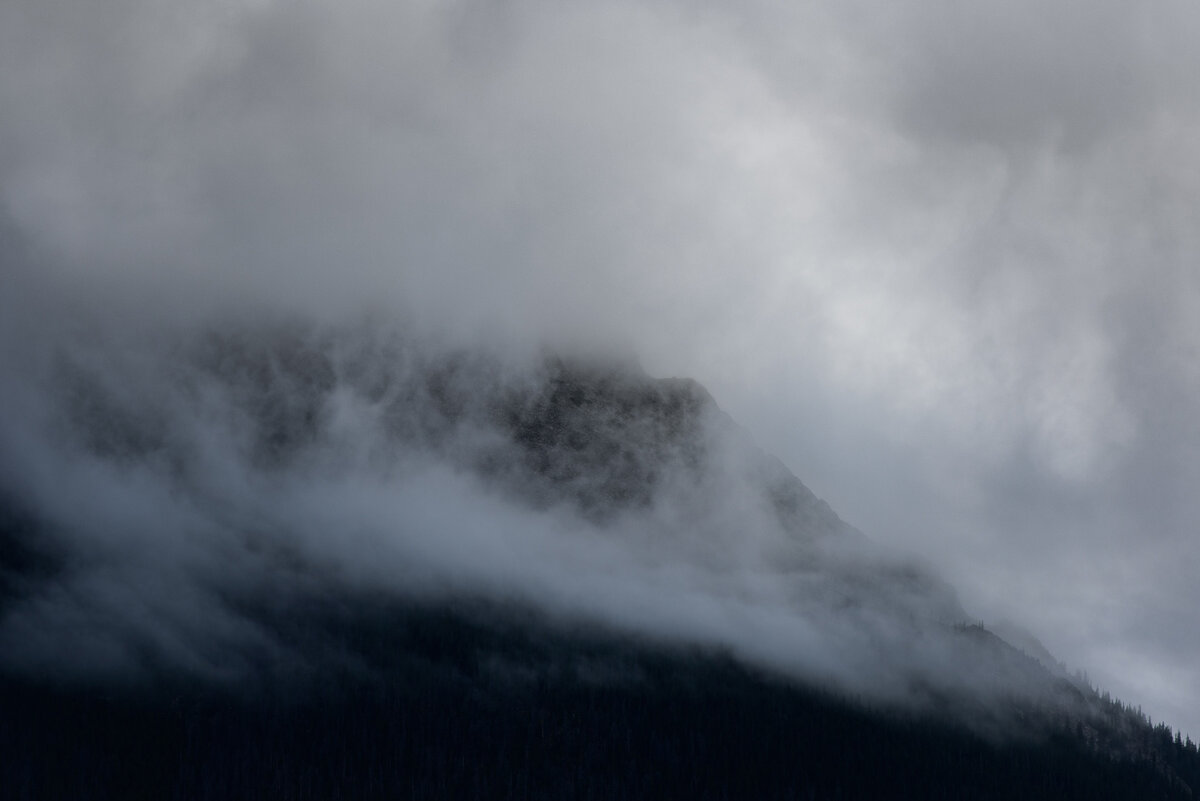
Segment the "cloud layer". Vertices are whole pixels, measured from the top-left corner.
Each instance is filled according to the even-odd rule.
[[[461,338],[616,344],[638,352],[651,373],[694,376],[849,520],[876,537],[934,558],[983,616],[999,612],[1027,621],[1060,656],[1150,711],[1196,733],[1199,642],[1186,610],[1196,608],[1197,430],[1191,408],[1199,386],[1200,286],[1193,210],[1200,199],[1199,111],[1193,48],[1200,16],[1186,4],[1016,3],[1000,9],[946,9],[919,2],[810,4],[543,3],[210,3],[17,1],[0,8],[0,219],[5,316],[68,328],[87,315],[176,317],[263,303],[336,317],[364,305],[403,312]],[[19,360],[24,328],[8,322],[5,349]]]

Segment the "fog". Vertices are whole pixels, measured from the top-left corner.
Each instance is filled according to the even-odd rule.
[[[945,9],[925,3],[562,4],[225,2],[207,5],[16,0],[0,9],[0,171],[6,419],[52,413],[34,380],[44,340],[158,337],[165,320],[185,328],[262,307],[335,323],[363,312],[398,318],[445,341],[497,345],[516,364],[543,346],[636,353],[650,374],[690,376],[845,518],[880,543],[926,558],[959,590],[969,616],[1019,620],[1064,660],[1156,717],[1197,732],[1195,605],[1196,444],[1197,240],[1192,221],[1198,190],[1195,12],[1186,4],[1015,3],[1000,9]],[[187,504],[162,511],[153,476],[127,476],[48,452],[35,426],[6,424],[4,470],[29,494],[57,486],[96,501],[74,512],[93,520],[139,514],[229,532]],[[208,476],[235,497],[250,485],[215,442]],[[156,594],[130,578],[94,588],[118,610]],[[185,576],[224,564],[186,539],[169,552]],[[138,375],[139,347],[111,346],[117,375]],[[168,639],[199,624],[182,597]],[[512,530],[572,530],[538,515]]]
[[[763,452],[691,381],[654,382],[633,363],[595,355],[537,356],[482,345],[470,352],[406,325],[365,318],[339,327],[262,311],[253,319],[230,315],[197,327],[78,318],[85,335],[34,328],[19,361],[9,361],[3,436],[6,500],[29,524],[30,547],[54,564],[44,574],[19,576],[0,627],[7,667],[72,678],[129,680],[164,666],[218,681],[252,677],[263,654],[313,670],[329,655],[293,647],[231,598],[277,606],[330,595],[365,604],[378,597],[433,605],[464,598],[537,610],[569,628],[586,626],[662,643],[714,648],[773,671],[887,702],[921,703],[912,685],[983,695],[1027,689],[965,676],[982,662],[952,631],[966,618],[952,590],[914,563],[866,541]]]

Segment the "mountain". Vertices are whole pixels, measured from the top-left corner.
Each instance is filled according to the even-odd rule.
[[[778,460],[762,452],[695,381],[650,378],[629,359],[445,343],[396,324],[321,325],[296,319],[241,320],[152,332],[105,330],[35,345],[20,364],[6,364],[0,445],[0,795],[17,798],[444,797],[1189,798],[1200,777],[1196,747],[1069,675],[1015,626],[993,631],[970,623],[951,586],[912,560],[892,553],[840,519]]]

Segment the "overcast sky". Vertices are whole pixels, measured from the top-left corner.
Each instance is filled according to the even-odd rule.
[[[871,537],[919,554],[937,566],[981,619],[1014,618],[1101,686],[1193,735],[1200,734],[1200,428],[1194,407],[1200,395],[1200,50],[1200,14],[1191,3],[1023,0],[991,5],[908,1],[583,2],[184,0],[9,0],[0,6],[0,255],[9,304],[25,308],[54,287],[84,304],[178,312],[259,300],[335,314],[367,304],[417,317],[460,335],[610,344],[634,350],[651,374],[692,376],[819,495]]]

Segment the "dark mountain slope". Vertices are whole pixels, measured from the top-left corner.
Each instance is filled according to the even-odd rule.
[[[1111,754],[1078,728],[1033,719],[1020,737],[992,740],[936,715],[871,707],[755,671],[710,648],[664,648],[592,630],[562,628],[528,611],[504,611],[466,603],[428,608],[337,604],[312,606],[277,622],[297,649],[340,644],[314,673],[286,676],[264,674],[231,686],[202,685],[167,672],[133,686],[69,686],[9,675],[0,688],[0,798],[189,799],[459,798],[764,799],[1188,799],[1200,778],[1196,752],[1151,729],[1119,733],[1115,721],[1103,725],[1106,737],[1143,737],[1139,754]]]
[[[696,382],[648,377],[625,361],[540,355],[506,359],[496,351],[439,346],[400,328],[367,324],[337,328],[275,320],[145,336],[85,337],[35,346],[15,379],[0,384],[7,415],[0,423],[0,789],[7,797],[182,798],[478,797],[629,798],[1188,798],[1198,781],[1196,749],[978,626],[969,626],[951,588],[925,568],[887,552],[841,520],[777,460],[759,450]]]

